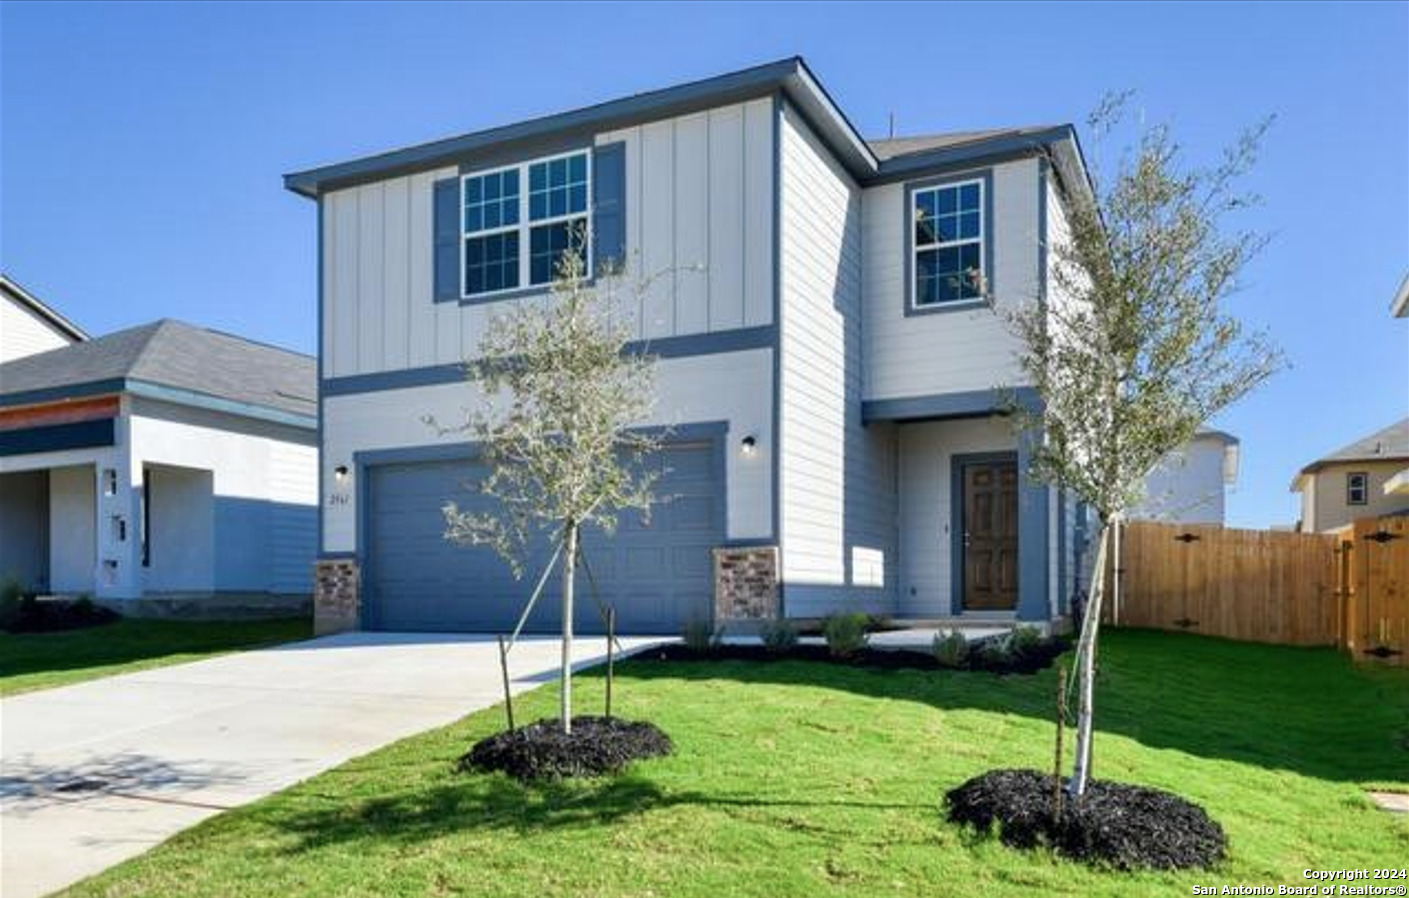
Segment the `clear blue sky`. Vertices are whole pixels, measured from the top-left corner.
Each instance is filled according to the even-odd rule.
[[[1082,119],[1105,91],[1133,87],[1149,120],[1168,121],[1195,159],[1209,159],[1244,126],[1274,112],[1279,117],[1252,185],[1266,200],[1247,222],[1274,235],[1233,308],[1282,344],[1293,367],[1217,422],[1243,439],[1243,470],[1231,508],[1232,523],[1253,526],[1295,520],[1288,482],[1299,465],[1409,413],[1409,321],[1390,320],[1387,303],[1409,266],[1409,4],[1021,4],[629,5],[275,4],[0,4],[0,267],[95,334],[169,315],[312,352],[315,332],[314,206],[280,188],[284,172],[574,107],[795,54],[803,55],[860,130],[881,135],[893,111],[900,134]]]

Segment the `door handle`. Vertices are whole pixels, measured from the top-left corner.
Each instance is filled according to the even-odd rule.
[[[969,547],[971,543],[971,535],[969,531],[965,530],[963,534],[963,544],[965,548]]]

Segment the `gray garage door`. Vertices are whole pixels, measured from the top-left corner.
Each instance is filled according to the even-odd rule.
[[[368,469],[366,535],[367,626],[386,630],[507,632],[513,627],[550,552],[544,544],[537,547],[522,581],[516,581],[503,561],[489,548],[454,545],[444,540],[442,506],[453,498],[462,508],[483,506],[488,501],[471,489],[486,471],[474,460],[381,464]],[[620,633],[678,633],[688,619],[709,616],[712,593],[711,551],[724,537],[723,478],[710,443],[670,445],[652,460],[662,472],[656,491],[659,499],[647,523],[638,512],[625,512],[612,538],[595,529],[584,535],[584,550],[603,602],[615,606]],[[560,631],[560,593],[556,574],[525,629],[528,633]],[[576,625],[582,632],[601,632],[604,626],[587,579],[579,574]]]

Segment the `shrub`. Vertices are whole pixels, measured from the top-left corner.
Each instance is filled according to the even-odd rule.
[[[792,649],[798,643],[799,635],[796,626],[786,619],[779,619],[765,624],[761,633],[763,644],[768,651],[774,653],[784,653]]]
[[[1013,660],[1008,636],[995,636],[983,640],[978,647],[978,657],[984,669],[1003,669]]]
[[[20,617],[25,596],[22,584],[13,577],[6,577],[0,583],[0,628],[7,628]]]
[[[682,640],[685,646],[693,651],[702,653],[707,652],[714,646],[717,640],[716,633],[711,623],[707,620],[697,618],[689,620],[683,629]]]
[[[865,613],[841,613],[830,615],[824,620],[823,633],[830,653],[836,658],[848,658],[856,654],[867,645],[868,637],[868,626],[871,620]]]
[[[965,665],[969,651],[968,641],[961,631],[954,630],[947,633],[940,632],[936,634],[932,648],[932,652],[938,664],[942,667],[952,669],[960,669]]]
[[[1033,654],[1045,643],[1045,638],[1039,628],[1029,625],[1019,625],[1012,630],[1007,638],[1009,651],[1016,658],[1022,658]]]

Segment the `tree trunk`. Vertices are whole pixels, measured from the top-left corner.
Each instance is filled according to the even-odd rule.
[[[572,656],[574,601],[574,580],[579,532],[576,523],[569,522],[565,528],[565,561],[563,565],[563,597],[562,612],[563,616],[561,678],[561,717],[563,732],[571,733],[572,705],[571,695],[572,679],[571,660]]]
[[[1110,538],[1110,523],[1103,521],[1089,591],[1089,598],[1083,613],[1082,626],[1078,644],[1078,719],[1073,774],[1069,784],[1069,792],[1075,799],[1084,794],[1090,777],[1093,734],[1093,703],[1096,647],[1104,588],[1107,548]]]

